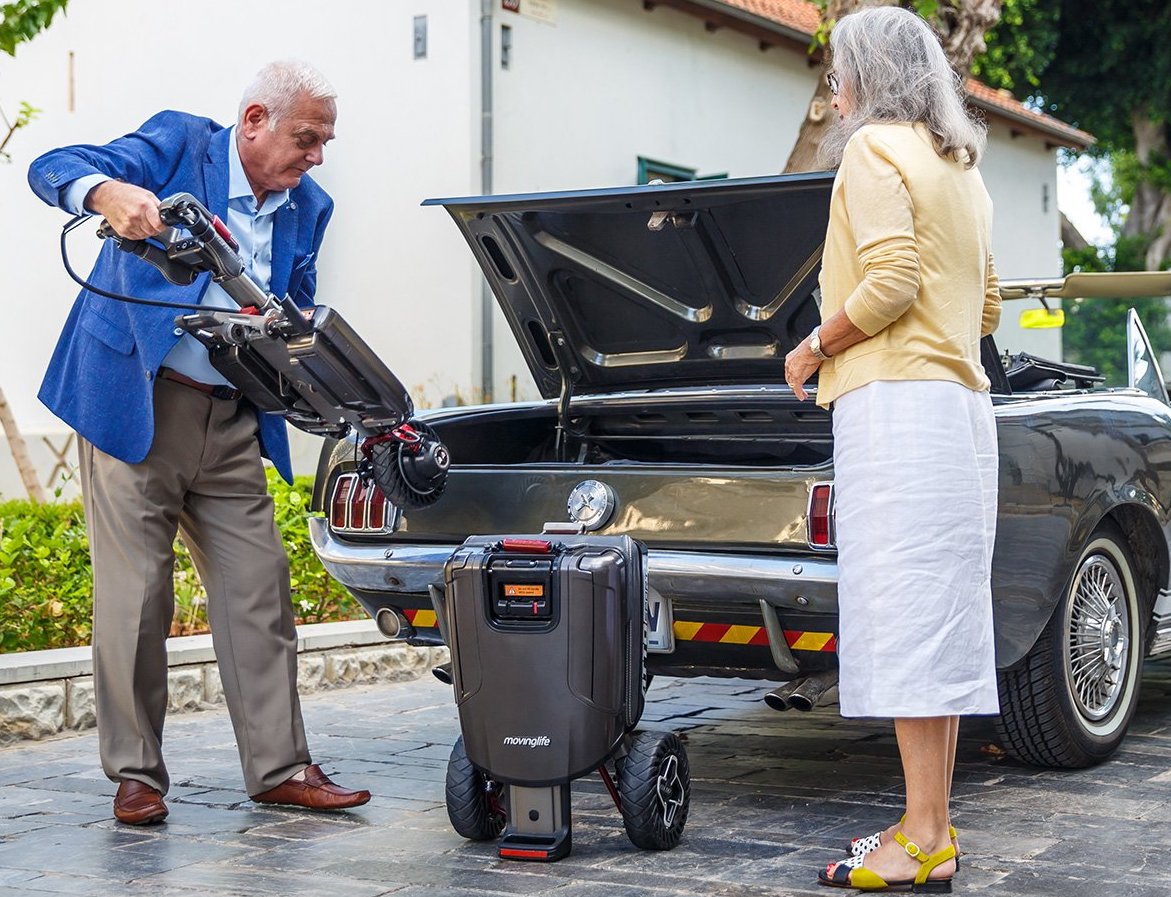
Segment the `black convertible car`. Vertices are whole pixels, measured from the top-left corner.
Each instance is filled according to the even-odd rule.
[[[542,401],[438,410],[420,415],[450,449],[452,464],[443,498],[422,510],[395,507],[358,475],[354,442],[328,443],[321,459],[310,526],[315,548],[329,572],[353,592],[388,635],[418,644],[441,643],[427,587],[442,584],[444,562],[469,534],[538,533],[544,527],[633,536],[649,545],[649,672],[779,680],[771,705],[807,709],[825,698],[836,678],[837,613],[830,413],[796,399],[782,377],[783,357],[818,321],[818,276],[832,175],[810,174],[565,193],[431,201],[448,209],[480,262],[544,397]],[[1050,766],[1083,767],[1108,757],[1122,740],[1136,705],[1142,658],[1171,650],[1168,532],[1171,501],[1171,409],[1154,354],[1133,312],[1128,332],[1130,386],[1106,389],[1092,369],[1025,356],[1003,357],[989,337],[981,350],[992,385],[1000,443],[1000,505],[993,583],[1004,746],[1021,759]],[[1165,295],[1171,291],[1168,274],[1090,275],[1001,285],[1004,298]]]

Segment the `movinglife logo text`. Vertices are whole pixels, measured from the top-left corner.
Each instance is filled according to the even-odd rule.
[[[502,743],[506,746],[517,746],[534,748],[551,746],[551,738],[545,734],[538,736],[505,736]]]

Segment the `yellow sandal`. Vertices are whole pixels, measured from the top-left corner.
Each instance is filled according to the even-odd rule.
[[[931,872],[940,865],[956,857],[955,847],[950,844],[938,852],[928,855],[916,844],[908,839],[900,832],[896,832],[895,839],[909,856],[917,860],[921,865],[914,879],[888,882],[863,865],[864,856],[854,856],[844,861],[828,865],[826,869],[819,871],[819,882],[834,887],[850,887],[866,891],[908,890],[917,893],[951,893],[952,878],[928,879]]]
[[[877,849],[882,843],[881,839],[885,829],[865,837],[851,839],[846,851],[852,856],[863,856]],[[949,825],[949,837],[955,847],[958,836],[954,826]],[[898,825],[900,829],[905,822],[905,814],[899,820]],[[958,872],[960,854],[957,846],[956,860]]]

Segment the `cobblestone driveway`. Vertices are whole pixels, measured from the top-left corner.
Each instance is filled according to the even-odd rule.
[[[122,827],[109,816],[114,787],[99,771],[93,732],[0,749],[0,895],[263,895],[340,897],[478,895],[808,895],[833,893],[815,885],[815,868],[839,856],[847,836],[870,833],[894,818],[900,805],[894,737],[888,723],[842,721],[833,709],[778,715],[760,702],[761,686],[741,681],[659,680],[651,689],[643,726],[686,731],[694,783],[691,814],[681,845],[671,853],[643,853],[631,846],[600,782],[594,777],[574,784],[574,851],[567,859],[551,866],[500,861],[490,845],[464,842],[450,830],[443,803],[445,761],[458,729],[449,689],[428,678],[399,685],[379,685],[308,697],[303,704],[316,759],[344,784],[373,790],[373,802],[351,814],[331,816],[259,807],[244,799],[230,726],[222,710],[171,718],[165,742],[173,779],[168,824],[145,830]],[[956,891],[994,894],[1140,897],[1171,894],[1171,666],[1149,665],[1140,710],[1122,751],[1103,767],[1072,773],[1026,768],[998,755],[990,723],[969,719],[961,732],[954,817],[965,854]]]

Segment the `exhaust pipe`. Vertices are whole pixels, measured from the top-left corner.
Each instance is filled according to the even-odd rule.
[[[824,703],[835,696],[838,677],[838,670],[830,670],[782,683],[764,696],[765,703],[771,708],[778,711],[793,709],[805,712],[809,711],[820,703]]]
[[[812,710],[825,696],[830,689],[836,687],[838,679],[838,670],[830,670],[814,674],[800,681],[788,696],[789,706],[794,709],[805,712]]]
[[[452,667],[451,662],[445,662],[433,668],[432,673],[438,680],[446,685],[453,685]]]
[[[402,618],[394,611],[389,608],[383,607],[378,610],[375,617],[376,628],[389,640],[396,640],[407,637],[404,627]]]
[[[799,679],[783,683],[766,694],[763,699],[770,708],[780,712],[790,709],[790,701],[792,693],[804,680]]]

